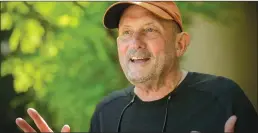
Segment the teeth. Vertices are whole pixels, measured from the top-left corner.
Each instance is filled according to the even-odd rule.
[[[133,60],[145,59],[146,58],[135,57],[130,58]]]

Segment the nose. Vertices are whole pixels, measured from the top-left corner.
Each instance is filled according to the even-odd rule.
[[[135,34],[132,39],[131,44],[131,46],[137,49],[145,49],[146,48],[146,44],[142,38],[141,35],[137,34]]]

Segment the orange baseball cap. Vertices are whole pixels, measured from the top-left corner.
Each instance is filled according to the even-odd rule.
[[[179,9],[178,8],[175,2],[171,1],[166,1],[162,2],[160,1],[156,2],[152,1],[146,1],[142,2],[117,2],[111,5],[106,11],[103,18],[103,23],[105,27],[109,29],[118,28],[119,21],[123,11],[131,5],[137,5],[142,7],[150,11],[156,15],[164,19],[168,20],[172,20],[176,22],[179,26],[181,29],[181,31],[183,31],[182,20]]]

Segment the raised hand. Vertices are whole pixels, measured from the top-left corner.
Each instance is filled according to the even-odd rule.
[[[35,109],[31,108],[30,107],[27,111],[29,115],[33,120],[36,125],[40,131],[41,132],[53,132],[52,130],[45,121],[39,114]],[[27,133],[28,132],[36,132],[36,130],[31,127],[25,120],[21,118],[17,118],[16,120],[16,124],[25,132]],[[70,132],[70,127],[68,125],[64,125],[62,129],[61,128],[61,132]]]

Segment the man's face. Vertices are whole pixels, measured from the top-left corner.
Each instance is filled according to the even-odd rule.
[[[159,18],[147,10],[138,6],[134,5],[126,9],[122,16],[120,20],[118,31],[119,37],[117,38],[118,52],[120,64],[126,76],[130,82],[135,83],[143,83],[153,79],[160,78],[162,74],[166,73],[171,70],[177,61],[176,51],[175,46],[175,40],[176,33],[173,32],[173,28],[172,21],[164,20]]]

